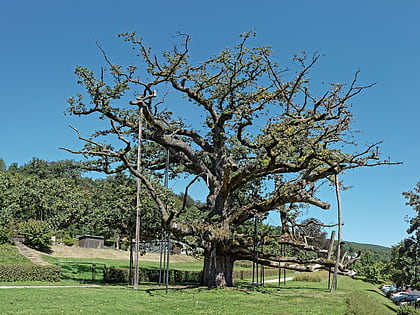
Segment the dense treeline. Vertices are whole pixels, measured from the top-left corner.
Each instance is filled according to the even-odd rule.
[[[406,205],[410,206],[415,212],[414,216],[408,218],[409,228],[407,229],[408,237],[402,240],[400,243],[393,247],[392,254],[392,278],[394,282],[401,286],[411,286],[420,289],[420,183],[419,181],[414,189],[403,193],[403,194],[407,201]]]
[[[80,163],[70,160],[51,162],[35,158],[23,166],[12,164],[7,168],[2,159],[0,171],[0,241],[5,242],[11,234],[21,233],[24,225],[34,221],[44,222],[52,232],[70,236],[74,236],[78,234],[95,234],[110,238],[133,235],[135,227],[136,183],[134,179],[128,175],[123,173],[99,179],[94,179],[83,176],[84,172],[83,167]],[[159,237],[161,229],[159,212],[155,211],[155,206],[147,192],[143,191],[141,196],[143,207],[147,209],[142,215],[142,227],[143,237]],[[168,205],[175,207],[182,207],[182,197],[170,193]],[[187,197],[186,207],[193,208],[200,204]],[[160,194],[168,193],[161,188]]]

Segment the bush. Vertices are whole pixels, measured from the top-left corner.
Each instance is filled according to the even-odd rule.
[[[63,238],[62,237],[62,242],[67,246],[73,246],[77,244],[78,242],[76,238],[72,238],[69,234],[65,234]]]
[[[56,266],[25,265],[0,265],[0,282],[30,281],[35,281],[56,282],[60,281],[61,276],[60,267]]]
[[[10,243],[10,239],[11,235],[10,228],[6,226],[2,225],[0,225],[0,244],[6,244]]]
[[[400,307],[397,313],[397,315],[419,315],[420,313],[420,311],[418,311],[412,306],[404,305]]]
[[[23,222],[19,224],[19,230],[21,234],[25,236],[24,244],[31,248],[39,250],[44,250],[48,248],[50,244],[52,234],[51,230],[46,222],[30,219],[30,220]]]

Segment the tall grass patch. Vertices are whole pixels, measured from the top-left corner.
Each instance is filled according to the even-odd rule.
[[[295,275],[293,279],[295,281],[314,282],[321,282],[327,280],[329,275],[328,276],[328,271],[320,271],[318,272],[302,272]]]

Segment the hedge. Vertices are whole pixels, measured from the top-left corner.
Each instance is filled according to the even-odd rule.
[[[61,277],[61,272],[60,267],[56,266],[25,265],[0,265],[0,282],[30,281],[59,282]]]
[[[173,270],[169,270],[169,283],[173,284],[176,283],[199,283],[201,278],[201,271],[191,271]],[[106,268],[104,271],[104,282],[129,283],[129,269]],[[144,282],[158,282],[160,270],[152,270],[139,268],[139,281]]]

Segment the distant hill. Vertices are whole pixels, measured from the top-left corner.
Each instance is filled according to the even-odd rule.
[[[373,255],[375,257],[380,260],[385,261],[386,261],[390,260],[391,256],[392,249],[391,248],[378,245],[370,244],[366,244],[346,241],[344,243],[344,247],[345,249],[348,253],[350,255],[357,253],[359,251],[365,252],[370,251]]]

